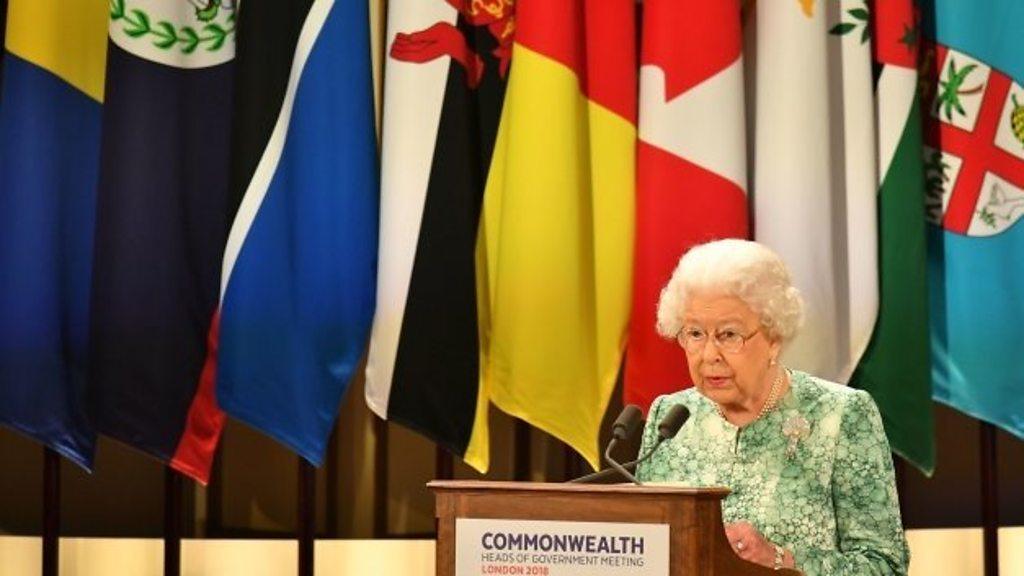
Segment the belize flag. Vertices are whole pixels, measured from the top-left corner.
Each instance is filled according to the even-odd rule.
[[[926,39],[922,65],[925,79],[921,105],[927,111],[925,134],[926,213],[929,220],[929,285],[931,305],[932,373],[935,399],[1024,438],[1024,367],[1019,358],[1024,335],[1024,228],[1024,87],[1024,53],[1019,46],[1024,34],[1024,4],[1014,0],[993,0],[982,6],[958,0],[934,0],[921,5]]]
[[[92,461],[95,437],[84,406],[94,219],[106,53],[107,9],[106,0],[9,0],[3,59],[3,89],[0,95],[0,422],[39,440],[76,463],[89,468]]]
[[[210,425],[196,425],[223,419],[213,401],[212,388],[198,386],[207,351],[206,337],[218,303],[220,266],[229,223],[229,164],[236,1],[167,2],[160,0],[110,0],[108,53],[91,302],[89,413],[98,431],[140,450],[205,483],[217,438]]]
[[[315,464],[320,464],[346,386],[362,356],[374,311],[378,222],[378,187],[367,2],[355,1],[293,0],[248,3],[240,10],[232,187],[241,201],[230,232],[223,262],[220,315],[210,334],[216,345],[208,359],[206,377],[215,375],[217,400],[224,411],[270,435]]]

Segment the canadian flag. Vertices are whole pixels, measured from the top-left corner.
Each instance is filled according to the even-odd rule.
[[[684,352],[675,342],[662,340],[654,330],[657,299],[681,255],[693,245],[720,238],[748,236],[748,214],[746,190],[746,152],[741,20],[738,0],[647,0],[644,5],[641,51],[636,236],[632,309],[624,388],[624,401],[647,409],[656,396],[690,386]]]

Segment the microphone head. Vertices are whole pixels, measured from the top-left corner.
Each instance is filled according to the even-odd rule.
[[[612,426],[612,437],[617,440],[622,440],[633,435],[636,431],[642,418],[642,411],[638,406],[630,404],[625,407],[616,419]]]
[[[658,425],[658,435],[663,440],[667,440],[673,438],[690,416],[690,411],[685,405],[677,404],[670,408],[666,415],[661,420]]]

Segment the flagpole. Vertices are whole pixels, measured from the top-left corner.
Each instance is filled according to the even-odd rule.
[[[445,449],[439,445],[436,445],[435,452],[435,474],[437,479],[444,480],[450,480],[454,478],[454,463],[452,455]]]
[[[564,476],[564,480],[568,480],[583,475],[586,471],[581,459],[573,448],[566,443],[563,448]]]
[[[183,483],[180,475],[169,466],[165,466],[164,501],[164,576],[180,576],[180,565],[182,510],[182,495]]]
[[[213,460],[209,482],[206,489],[206,524],[203,536],[207,538],[217,538],[222,537],[224,531],[223,516],[223,461],[222,456],[218,455]],[[223,435],[221,443],[223,444]]]
[[[454,478],[454,461],[452,455],[439,444],[435,444],[435,479],[442,480],[450,480]],[[438,526],[438,522],[435,518],[434,532],[435,538],[439,531]]]
[[[531,426],[524,421],[517,419],[514,422],[514,480],[519,481],[526,481],[530,480],[530,466],[532,457],[531,448]]]
[[[895,453],[891,453],[894,463],[894,471],[900,516],[904,524],[904,529],[906,529],[906,518],[907,518],[904,500],[906,486],[907,466],[906,461]]]
[[[315,515],[316,471],[312,464],[299,456],[299,474],[297,522],[297,536],[299,548],[298,559],[298,576],[314,576],[314,567]]]
[[[388,513],[388,421],[378,418],[373,418],[373,430],[375,439],[374,452],[374,494],[373,499],[374,505],[373,532],[374,538],[385,538],[389,535],[387,523]]]
[[[996,427],[986,422],[980,422],[980,429],[981,498],[982,502],[983,546],[984,554],[984,576],[999,576],[999,548],[998,539],[999,519],[998,496],[997,441]]]
[[[340,423],[336,423],[328,440],[327,457],[325,465],[325,478],[326,488],[325,492],[326,506],[326,517],[325,521],[327,533],[324,537],[337,537],[338,523],[338,515],[339,475],[338,440]]]
[[[44,448],[43,491],[43,537],[42,576],[58,576],[59,568],[60,497],[60,456],[54,451],[49,448]]]

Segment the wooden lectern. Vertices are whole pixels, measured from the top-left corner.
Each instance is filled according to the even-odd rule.
[[[798,571],[769,569],[743,560],[734,554],[725,536],[719,501],[729,493],[725,488],[693,488],[623,485],[597,485],[508,482],[462,481],[432,481],[427,486],[435,493],[437,525],[436,576],[455,576],[456,519],[461,518],[669,524],[669,576],[736,576],[800,575]]]

